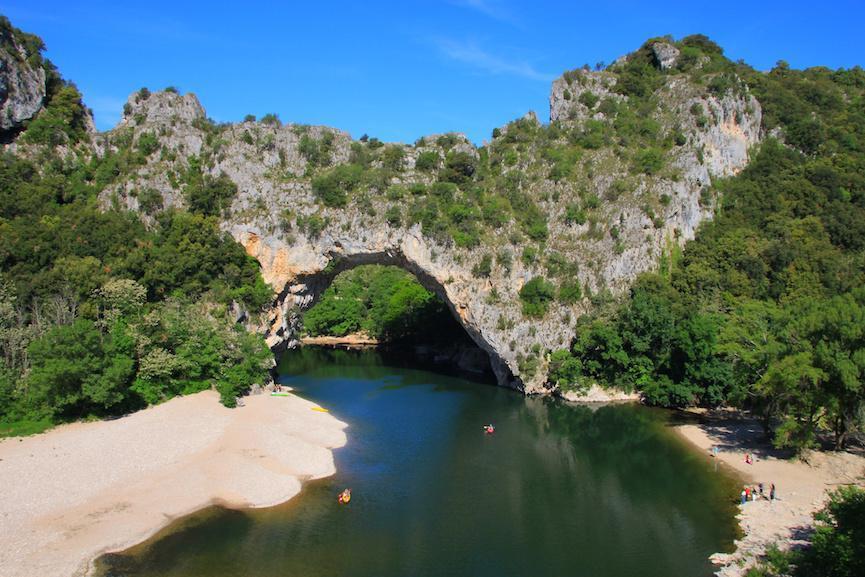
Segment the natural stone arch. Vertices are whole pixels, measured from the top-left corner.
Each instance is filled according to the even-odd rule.
[[[468,303],[459,298],[461,291],[448,290],[448,285],[455,284],[441,280],[434,269],[421,258],[425,253],[417,237],[413,239],[404,239],[406,244],[388,248],[367,250],[353,246],[348,249],[338,240],[333,241],[333,247],[316,260],[312,267],[300,268],[298,263],[279,266],[278,261],[285,255],[278,250],[271,263],[278,270],[295,271],[292,277],[286,279],[276,299],[268,330],[270,344],[274,349],[297,346],[298,342],[295,337],[298,333],[302,312],[312,307],[338,275],[359,266],[372,264],[398,267],[411,273],[423,287],[437,295],[445,304],[453,317],[471,339],[488,357],[490,366],[499,385],[523,391],[525,387],[522,381],[514,375],[507,362],[499,353],[495,344],[488,341],[484,334],[482,325],[472,321]],[[248,250],[262,262],[268,262],[268,249],[255,252],[262,247],[262,240],[253,234],[247,235],[244,243]],[[403,249],[405,245],[414,249],[407,253]],[[275,279],[269,279],[272,284]]]
[[[193,168],[209,178],[229,178],[238,191],[220,224],[261,263],[263,278],[272,286],[276,300],[262,331],[273,348],[291,344],[295,336],[294,318],[310,296],[304,280],[312,282],[336,259],[388,254],[422,279],[442,297],[477,344],[498,364],[499,383],[531,393],[551,392],[557,384],[548,382],[550,352],[570,347],[575,331],[575,319],[595,309],[592,295],[621,296],[640,273],[657,269],[664,257],[695,236],[698,225],[713,216],[718,200],[711,190],[711,179],[733,175],[747,165],[749,149],[760,141],[761,108],[744,87],[718,95],[671,68],[656,94],[659,105],[651,116],[658,126],[675,137],[675,145],[663,153],[665,171],[637,170],[630,157],[611,146],[581,150],[582,163],[571,166],[571,179],[554,176],[553,164],[533,145],[510,162],[497,165],[497,178],[484,183],[489,197],[506,197],[509,185],[547,220],[542,238],[519,222],[523,203],[518,199],[506,219],[489,225],[473,244],[434,230],[424,231],[410,208],[412,191],[389,196],[389,187],[432,186],[441,179],[417,164],[422,155],[434,154],[440,161],[452,153],[478,159],[521,135],[535,140],[552,129],[562,147],[567,132],[578,133],[588,121],[610,123],[607,113],[583,103],[582,93],[621,103],[629,98],[616,92],[616,68],[600,72],[572,71],[554,82],[550,97],[550,127],[543,127],[533,113],[496,131],[482,150],[459,134],[427,136],[411,144],[376,144],[379,150],[399,150],[400,170],[386,174],[386,180],[337,202],[326,202],[316,194],[313,179],[350,162],[358,149],[372,155],[372,141],[354,141],[349,134],[332,128],[248,121],[220,126],[208,121],[195,96],[164,92],[131,96],[118,128],[95,139],[100,155],[137,143],[145,134],[158,134],[163,153],[150,155],[136,173],[107,187],[101,194],[103,205],[142,211],[138,191],[150,189],[160,192],[164,209],[185,208],[188,185],[179,178]],[[562,287],[580,285],[583,297],[556,298],[541,319],[524,317],[518,291],[534,277],[544,277]],[[569,203],[584,202],[584,191],[594,199],[592,219],[569,217]],[[366,168],[384,168],[384,154],[368,157]],[[324,161],[310,154],[310,147],[327,152]],[[397,220],[386,217],[390,209],[398,210]],[[477,266],[495,257],[495,266]],[[532,250],[535,258],[520,258]]]

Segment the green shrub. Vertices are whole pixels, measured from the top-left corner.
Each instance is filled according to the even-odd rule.
[[[325,218],[316,213],[308,216],[299,215],[296,220],[298,227],[312,239],[317,239],[330,222]]]
[[[865,575],[865,490],[855,486],[840,488],[832,492],[828,504],[815,515],[815,530],[811,538],[811,546],[803,551],[796,575],[807,577],[851,577]]]
[[[385,213],[385,217],[386,221],[390,226],[395,227],[400,227],[402,219],[401,212],[398,206],[390,206]]]
[[[278,127],[282,125],[278,115],[274,113],[267,113],[261,118],[260,122],[263,124]]]
[[[441,161],[439,153],[435,151],[425,151],[418,155],[415,166],[417,170],[425,172],[431,172],[438,169]]]
[[[659,172],[664,167],[664,154],[662,150],[655,148],[646,148],[636,153],[634,160],[634,165],[637,170],[648,175],[653,175]]]
[[[230,178],[223,174],[216,178],[206,175],[195,178],[191,184],[187,187],[185,196],[190,211],[208,216],[218,216],[228,209],[237,193],[237,186]]]
[[[405,151],[401,146],[391,145],[385,149],[382,155],[382,164],[385,169],[395,172],[402,172],[404,168]]]
[[[562,281],[559,288],[558,297],[559,301],[566,304],[573,304],[581,300],[582,296],[581,286],[578,278],[570,278]]]
[[[163,208],[163,195],[155,189],[149,188],[139,194],[139,205],[142,211],[143,211],[147,214],[151,215]]]
[[[590,91],[586,90],[581,93],[578,99],[579,102],[585,106],[590,110],[594,109],[600,99],[596,94]]]
[[[450,151],[447,155],[445,162],[445,166],[440,172],[439,176],[440,180],[447,182],[451,182],[458,185],[463,185],[471,180],[477,168],[477,161],[470,153]]]
[[[322,167],[330,165],[331,161],[331,154],[334,138],[333,133],[327,132],[323,134],[321,139],[316,139],[307,134],[302,135],[299,142],[298,149],[301,155],[306,159],[308,163],[314,167]]]
[[[450,182],[435,182],[430,189],[430,193],[444,202],[449,203],[453,201],[458,191],[458,189],[456,185]]]
[[[519,297],[521,301],[523,314],[530,317],[538,318],[543,317],[546,313],[550,304],[555,298],[556,291],[554,285],[542,277],[538,276],[533,278],[522,287],[519,292]]]
[[[386,196],[388,200],[394,201],[398,201],[404,198],[408,194],[408,190],[404,186],[400,185],[392,185],[387,188],[386,192]]]
[[[585,211],[577,204],[572,203],[567,205],[564,218],[565,223],[569,225],[581,225],[585,223],[587,219]]]
[[[552,352],[550,356],[548,375],[548,382],[555,384],[565,391],[580,389],[579,385],[582,375],[582,365],[580,360],[571,355],[567,349],[563,349]]]
[[[137,145],[139,150],[145,157],[149,156],[159,148],[159,140],[155,135],[149,132],[140,134]]]
[[[325,206],[334,207],[344,207],[348,201],[348,195],[355,190],[360,183],[364,172],[360,166],[348,164],[338,166],[325,173],[315,177],[312,181],[312,188],[315,195]]]
[[[63,144],[67,142],[78,142],[86,137],[87,114],[81,99],[81,94],[73,84],[65,84],[50,99],[47,104],[29,124],[22,137],[25,142],[54,146]]]
[[[473,276],[477,278],[486,278],[490,277],[492,270],[492,256],[489,254],[484,254],[479,262],[473,266],[472,271]]]

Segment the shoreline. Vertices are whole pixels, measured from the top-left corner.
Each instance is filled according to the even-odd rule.
[[[361,333],[353,333],[341,337],[333,336],[307,336],[301,337],[299,341],[301,345],[322,346],[336,346],[350,348],[375,348],[383,343],[374,338]]]
[[[235,508],[269,507],[286,502],[298,494],[304,481],[331,476],[335,471],[332,450],[346,444],[345,425],[329,414],[313,410],[317,405],[293,395],[274,397],[266,394],[244,397],[245,406],[229,410],[219,404],[217,392],[206,391],[172,400],[115,420],[64,425],[32,437],[3,439],[0,446],[0,540],[0,566],[4,567],[4,577],[67,577],[93,574],[95,560],[105,553],[122,551],[149,539],[177,519],[213,505]]]
[[[763,440],[762,431],[756,420],[733,411],[718,411],[712,412],[688,411],[686,414],[699,416],[699,422],[673,425],[679,436],[711,458],[713,446],[718,449],[715,459],[742,480],[745,485],[754,486],[762,482],[767,496],[771,482],[777,486],[777,500],[760,499],[740,504],[736,518],[743,533],[734,543],[735,549],[730,553],[715,553],[709,558],[717,567],[716,575],[723,577],[742,577],[771,544],[776,543],[782,550],[802,544],[806,539],[812,523],[812,514],[821,508],[826,501],[828,491],[845,484],[863,485],[865,470],[865,455],[842,452],[811,452],[806,461],[794,459],[789,453],[777,450]],[[751,454],[753,461],[752,465],[745,462],[745,454]]]

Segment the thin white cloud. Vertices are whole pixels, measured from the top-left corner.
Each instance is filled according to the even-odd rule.
[[[451,60],[468,65],[482,72],[493,75],[503,75],[516,76],[539,81],[548,82],[553,80],[555,76],[538,70],[527,61],[516,59],[507,59],[487,51],[474,42],[458,41],[447,39],[435,39],[434,43],[442,55]]]
[[[473,10],[494,19],[515,24],[519,24],[518,20],[507,6],[499,0],[448,0],[450,4],[461,7]]]

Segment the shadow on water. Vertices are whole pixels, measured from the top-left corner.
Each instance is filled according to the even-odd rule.
[[[100,562],[104,576],[296,576],[569,575],[611,577],[638,575],[656,577],[711,575],[708,554],[730,548],[735,534],[735,481],[713,471],[708,459],[684,445],[667,427],[668,413],[623,404],[592,409],[543,398],[526,398],[514,392],[422,370],[395,367],[373,351],[350,352],[307,349],[287,353],[280,361],[280,380],[349,424],[347,445],[334,453],[338,471],[334,477],[308,483],[299,497],[284,505],[264,510],[232,511],[213,508],[182,520],[152,540],[122,554],[106,556]],[[354,490],[349,506],[337,506],[334,496],[347,485]],[[496,434],[487,436],[480,427],[489,421],[496,424]]]

